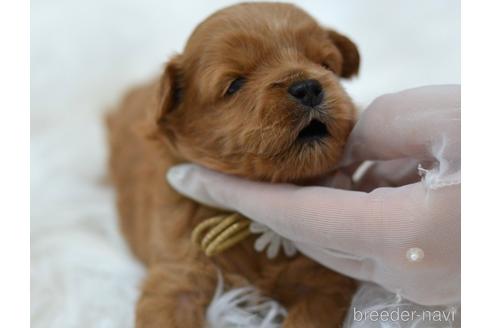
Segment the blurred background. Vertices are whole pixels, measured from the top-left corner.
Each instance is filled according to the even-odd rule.
[[[103,113],[116,103],[126,88],[156,76],[169,56],[181,50],[194,27],[209,14],[236,1],[92,0],[31,0],[31,321],[33,327],[132,327],[133,307],[144,270],[131,256],[118,231],[112,191],[105,174],[106,155]],[[359,47],[363,63],[358,77],[345,83],[348,92],[362,108],[379,95],[421,85],[460,83],[460,2],[455,0],[406,0],[336,1],[315,1],[294,1],[325,25],[332,27],[349,36]]]

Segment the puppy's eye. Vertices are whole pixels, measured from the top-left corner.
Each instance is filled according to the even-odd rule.
[[[327,63],[323,63],[320,65],[326,69],[326,70],[333,71],[332,67]]]
[[[237,78],[231,82],[226,92],[226,95],[231,95],[235,93],[245,84],[246,80],[244,77],[239,77]]]

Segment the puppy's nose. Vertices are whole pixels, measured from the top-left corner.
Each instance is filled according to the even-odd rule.
[[[322,87],[318,80],[311,79],[307,80],[303,80],[294,82],[288,89],[288,92],[298,100],[301,103],[306,106],[314,107],[320,104],[323,98],[323,92]]]

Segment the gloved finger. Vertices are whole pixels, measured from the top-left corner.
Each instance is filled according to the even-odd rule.
[[[237,211],[249,218],[264,224],[281,235],[289,239],[302,242],[311,239],[312,233],[319,234],[320,226],[328,225],[330,230],[329,235],[335,234],[339,231],[344,231],[347,235],[349,230],[355,230],[356,235],[361,232],[357,227],[362,219],[370,221],[378,215],[379,205],[366,193],[342,190],[316,186],[302,187],[289,184],[275,184],[250,181],[212,171],[196,165],[185,164],[171,168],[168,172],[168,182],[179,192],[201,203],[214,207]],[[348,224],[356,222],[351,228]]]
[[[323,249],[318,246],[314,246],[302,243],[296,243],[296,246],[299,251],[308,257],[328,268],[332,270],[358,280],[367,280],[371,275],[372,267],[371,260],[367,258],[361,258],[354,255],[350,256],[339,252]]]
[[[364,163],[364,161],[360,161],[358,162],[354,162],[347,166],[341,167],[339,169],[342,173],[350,177],[352,177],[361,167]]]
[[[386,161],[380,161],[372,162],[370,166],[365,171],[360,178],[354,181],[353,189],[361,191],[369,192],[377,188],[386,187],[394,187],[411,184],[417,182],[421,179],[418,169],[419,162],[417,160],[408,158],[409,159],[401,159]]]
[[[410,157],[423,160],[434,160],[438,155],[451,156],[450,160],[459,159],[460,135],[460,85],[442,85],[421,87],[379,97],[362,113],[352,132],[347,144],[342,166],[364,160],[386,160]]]
[[[340,170],[335,172],[334,172],[328,176],[323,178],[319,180],[315,180],[311,185],[329,187],[333,188],[351,190],[352,188],[352,181],[351,176],[346,174],[346,173]]]
[[[380,242],[373,236],[379,236],[387,230],[391,231],[391,218],[381,217],[381,198],[366,193],[341,190],[323,187],[302,187],[286,184],[274,184],[254,182],[225,175],[194,165],[183,165],[171,169],[168,175],[169,182],[178,191],[198,201],[208,205],[237,211],[249,218],[267,225],[281,235],[296,242],[302,242],[311,241],[319,245],[340,250],[351,251],[357,254],[376,247],[367,247],[368,242],[373,244]],[[386,204],[386,208],[392,208],[392,204]],[[392,201],[399,202],[400,198]]]

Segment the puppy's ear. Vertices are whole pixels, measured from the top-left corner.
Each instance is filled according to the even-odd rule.
[[[340,76],[344,78],[349,78],[357,74],[359,70],[360,59],[358,50],[356,46],[350,39],[343,35],[333,30],[328,30],[328,36],[338,49],[340,51],[343,60],[342,65],[342,70]]]
[[[181,100],[182,88],[180,61],[180,55],[172,57],[166,65],[164,72],[161,78],[158,93],[158,105],[155,118],[158,124],[164,122],[166,115],[173,111],[179,104]]]

